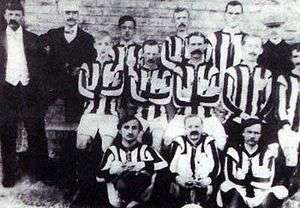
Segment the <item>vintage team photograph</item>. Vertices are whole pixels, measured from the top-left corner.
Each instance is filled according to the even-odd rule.
[[[300,0],[0,0],[0,202],[0,208],[300,208],[300,56]]]

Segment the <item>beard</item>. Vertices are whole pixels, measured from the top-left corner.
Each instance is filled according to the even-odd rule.
[[[204,52],[200,49],[196,49],[192,51],[191,54],[192,55],[196,54],[194,55],[198,54],[196,55],[202,55],[203,53]]]
[[[10,20],[8,24],[13,30],[15,30],[19,28],[20,27],[20,23],[18,21],[14,20]]]

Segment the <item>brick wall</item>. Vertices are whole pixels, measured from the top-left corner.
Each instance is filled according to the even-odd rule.
[[[82,0],[81,5],[81,21],[83,28],[93,34],[99,30],[107,30],[114,34],[118,35],[116,25],[120,16],[126,14],[132,15],[136,18],[138,26],[137,32],[138,42],[148,38],[156,38],[161,41],[169,34],[174,31],[171,18],[173,9],[178,6],[183,6],[191,9],[192,25],[192,30],[199,30],[207,34],[220,28],[224,25],[223,11],[228,0],[185,0],[181,1],[177,0],[162,1],[158,0]],[[265,37],[264,31],[264,27],[261,22],[262,18],[271,13],[278,15],[282,15],[287,22],[284,27],[283,35],[288,41],[293,42],[300,40],[300,0],[240,0],[244,5],[244,9],[245,13],[242,27],[245,32],[259,34]],[[29,29],[39,34],[47,31],[48,29],[62,25],[62,19],[59,13],[58,6],[59,0],[25,0],[26,20]]]

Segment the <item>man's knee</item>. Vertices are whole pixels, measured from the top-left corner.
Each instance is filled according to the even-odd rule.
[[[76,144],[76,148],[79,149],[86,149],[89,143],[91,143],[92,139],[92,137],[88,135],[78,134],[77,137]]]

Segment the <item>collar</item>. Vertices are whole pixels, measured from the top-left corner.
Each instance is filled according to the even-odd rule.
[[[69,31],[73,31],[72,35],[75,35],[76,37],[78,30],[78,24],[75,25],[69,29],[67,30],[66,29],[66,27],[64,27],[64,31]],[[71,35],[72,34],[70,34],[70,35]]]
[[[7,26],[6,30],[6,34],[9,35],[23,35],[23,30],[21,26],[15,31],[8,26]]]
[[[132,40],[131,40],[127,42],[123,40],[121,40],[119,44],[120,46],[127,47],[137,44]]]
[[[275,38],[270,38],[269,41],[275,45],[281,44],[280,43],[284,40],[282,38],[274,39]]]
[[[189,140],[191,139],[188,138],[188,136],[185,136],[184,138],[191,146],[196,147],[197,147],[203,142],[204,138],[205,135],[201,134],[200,138],[195,144]]]
[[[137,142],[133,145],[129,147],[125,147],[122,143],[122,140],[119,145],[121,146],[118,146],[126,152],[130,151],[130,152],[137,148],[139,145],[139,143]]]
[[[241,33],[240,29],[236,27],[237,28],[231,28],[227,26],[228,27],[225,27],[222,31],[222,32],[232,34],[240,34]]]
[[[241,147],[242,151],[244,151],[247,155],[249,157],[253,157],[261,152],[263,150],[259,147],[261,146],[259,144],[258,147],[251,155],[247,150],[248,149],[246,149],[244,144],[242,144]]]

